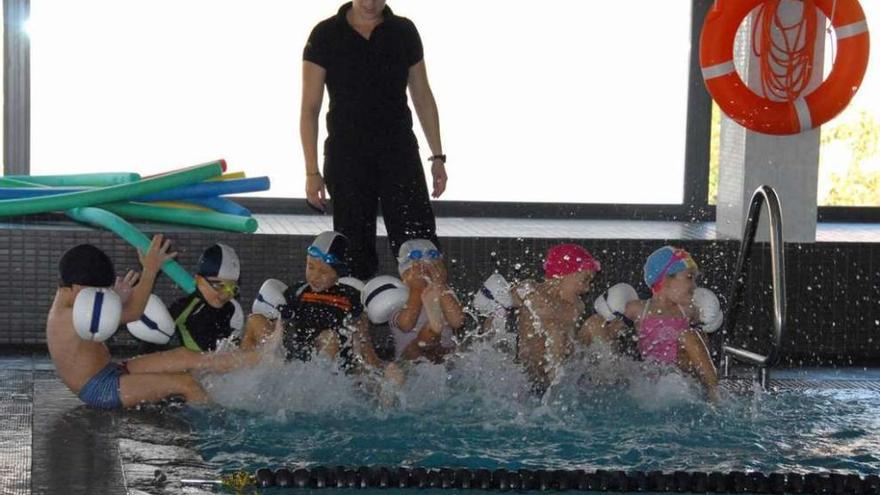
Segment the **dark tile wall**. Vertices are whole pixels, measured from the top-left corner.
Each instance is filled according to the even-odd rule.
[[[880,362],[880,244],[860,243],[787,244],[786,259],[788,310],[784,355],[794,363],[833,362],[842,364]],[[569,240],[555,239],[454,237],[441,240],[449,263],[452,282],[464,299],[495,269],[512,280],[539,276],[542,255],[551,244],[564,241],[580,242],[603,263],[603,272],[596,278],[594,294],[621,280],[635,286],[646,298],[649,294],[641,279],[641,266],[649,253],[663,244],[674,244],[691,251],[701,266],[702,284],[718,293],[726,310],[728,290],[738,251],[737,241],[606,239]],[[84,229],[8,229],[0,229],[0,328],[0,345],[44,344],[45,314],[51,303],[56,285],[57,260],[66,249],[81,242],[92,242],[110,253],[119,271],[138,267],[135,251],[114,234]],[[274,277],[290,282],[303,278],[304,252],[312,237],[295,235],[250,235],[195,231],[174,231],[173,241],[183,267],[192,270],[202,249],[216,240],[225,242],[237,249],[242,258],[242,306],[249,308],[255,292],[264,279]],[[772,322],[772,308],[769,246],[759,243],[755,246],[734,343],[758,351],[765,351]],[[154,291],[168,303],[184,294],[166,278],[161,276]],[[379,238],[380,272],[396,274],[396,265],[383,238]],[[110,344],[122,347],[132,345],[131,337],[121,330]],[[718,333],[712,343],[718,345],[723,337]]]

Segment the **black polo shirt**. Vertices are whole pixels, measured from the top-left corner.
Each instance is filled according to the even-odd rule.
[[[312,30],[303,53],[304,60],[317,64],[326,70],[326,84],[329,95],[327,121],[329,150],[363,149],[367,148],[380,149],[395,146],[418,146],[412,130],[413,120],[407,101],[407,84],[410,67],[423,60],[423,50],[418,31],[411,20],[395,15],[386,4],[383,11],[384,21],[373,29],[369,40],[360,35],[347,21],[346,13],[353,5],[349,2],[341,7],[336,15],[321,22]]]

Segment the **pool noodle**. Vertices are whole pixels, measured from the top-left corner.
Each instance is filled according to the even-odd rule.
[[[218,177],[212,178],[206,181],[216,181],[236,179],[241,179],[246,178],[245,172],[241,171],[239,172],[235,172],[225,173]]]
[[[29,176],[25,175],[16,175],[8,176],[9,179],[25,181],[34,184],[38,184],[48,186],[55,186],[72,187],[81,186],[102,187],[135,182],[140,180],[140,175],[136,173],[130,173],[115,172],[111,173],[95,173]]]
[[[48,212],[121,201],[135,197],[148,195],[171,188],[192,184],[220,174],[222,169],[222,161],[215,161],[204,164],[182,169],[132,183],[43,197],[0,200],[0,216],[8,216],[23,215]]]
[[[189,210],[200,211],[215,211],[210,208],[197,204],[193,202],[173,201],[162,201],[158,202],[148,203],[154,206],[159,206],[173,208],[177,208]]]
[[[82,188],[58,188],[45,186],[45,188],[33,187],[27,187],[20,184],[13,187],[0,187],[0,199],[22,199],[55,196],[68,193],[86,191],[92,189]],[[0,181],[1,185],[6,181]],[[37,183],[33,185],[39,186]]]
[[[202,197],[212,197],[222,195],[269,190],[270,182],[268,176],[248,179],[234,179],[222,181],[207,181],[169,188],[156,193],[133,198],[134,201],[146,202],[186,200]],[[10,187],[0,187],[0,200],[39,198],[88,191],[94,191],[101,188],[79,187],[47,187],[37,188],[25,186],[23,181],[10,179]],[[137,184],[143,181],[139,181],[131,184]],[[1,180],[0,185],[5,185]]]
[[[219,196],[247,192],[263,191],[270,189],[270,181],[268,177],[258,177],[246,179],[238,179],[223,181],[205,182],[172,188],[154,193],[132,196],[132,201],[142,201],[186,200],[191,198]]]
[[[149,248],[150,240],[134,227],[123,219],[114,214],[98,208],[90,207],[82,207],[66,210],[66,215],[75,220],[105,228],[117,234],[130,244],[145,253]],[[160,269],[189,294],[195,291],[195,282],[192,276],[184,270],[182,266],[174,260],[167,260]],[[43,188],[48,186],[20,181],[27,187]]]
[[[220,197],[206,197],[202,198],[189,198],[184,201],[203,206],[215,211],[222,213],[246,217],[250,217],[252,214],[250,210],[228,199]]]
[[[127,242],[142,252],[148,252],[151,240],[129,223],[114,213],[93,207],[76,207],[66,211],[67,215],[78,221],[105,229],[115,233]],[[195,279],[178,263],[174,260],[167,260],[160,269],[188,294],[192,294],[196,289]]]
[[[249,233],[255,232],[258,225],[255,218],[225,214],[212,211],[206,212],[170,207],[157,206],[141,203],[116,203],[101,205],[101,208],[121,216],[161,222],[190,225],[221,230]]]

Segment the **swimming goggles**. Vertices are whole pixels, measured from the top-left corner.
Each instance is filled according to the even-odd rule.
[[[206,278],[207,283],[216,291],[220,292],[224,292],[232,296],[237,295],[238,291],[238,287],[235,281],[227,280],[207,280]]]
[[[406,259],[417,261],[426,258],[432,260],[436,260],[442,258],[442,253],[436,249],[432,249],[425,251],[419,249],[415,249],[409,252]]]
[[[341,263],[341,260],[336,256],[330,253],[324,253],[321,249],[314,245],[310,245],[307,250],[308,256],[319,259],[330,265],[336,265]]]

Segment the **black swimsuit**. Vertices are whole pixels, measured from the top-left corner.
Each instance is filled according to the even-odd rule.
[[[316,338],[324,330],[333,330],[339,337],[341,344],[340,358],[343,369],[350,370],[354,365],[354,358],[352,349],[351,334],[347,327],[353,324],[362,312],[359,292],[350,286],[337,284],[323,292],[315,292],[306,283],[290,286],[284,294],[293,317],[285,322],[283,343],[287,352],[287,358],[308,361],[314,352]]]

